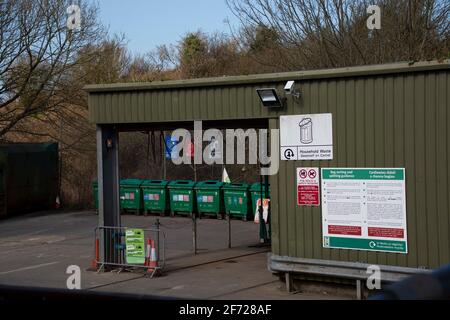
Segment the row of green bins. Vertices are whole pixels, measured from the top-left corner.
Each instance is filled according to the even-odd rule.
[[[166,186],[167,182],[163,180],[150,180],[128,179],[124,179],[120,181],[120,209],[123,211],[131,211],[139,214],[143,208],[145,213],[152,211],[163,213],[168,209],[168,199],[166,196]],[[93,191],[95,207],[98,211],[98,181],[93,181]]]
[[[195,182],[190,180],[178,180],[174,181],[171,181],[168,185],[169,192],[170,196],[170,204],[171,216],[174,216],[176,213],[184,215],[192,215],[195,211],[195,203],[194,190]]]
[[[169,181],[163,180],[143,180],[141,187],[142,192],[143,196],[143,203],[144,215],[146,215],[150,212],[155,212],[161,215],[165,214],[169,207],[169,198],[167,195],[168,193],[166,187]]]
[[[135,212],[133,213],[139,214],[143,206],[142,196],[141,193],[141,188],[142,180],[138,179],[125,179],[120,181],[120,207],[122,211]]]
[[[227,183],[222,186],[223,192],[223,196],[225,208],[225,213],[230,217],[240,218],[245,221],[252,218],[251,205],[249,190],[250,185],[245,183]]]
[[[199,181],[195,186],[197,206],[197,211],[200,216],[204,215],[211,216],[215,216],[219,219],[223,218],[224,207],[223,204],[222,192],[221,188],[224,183],[219,181],[213,180]]]
[[[196,182],[189,180],[178,180],[169,182],[164,180],[153,180],[125,179],[120,181],[120,207],[122,211],[130,211],[138,214],[143,210],[145,215],[149,212],[156,212],[162,215],[170,208],[171,216],[177,213],[183,215],[192,215],[192,213],[197,212],[201,215],[215,216],[219,218],[223,218],[223,213],[233,217],[245,220],[252,219],[256,209],[258,199],[261,198],[261,183],[255,183],[251,185],[244,183],[224,183],[219,181],[211,180]],[[93,181],[94,202],[97,210],[98,208],[98,183]],[[263,193],[265,192],[263,184]],[[270,190],[268,197],[270,199]]]

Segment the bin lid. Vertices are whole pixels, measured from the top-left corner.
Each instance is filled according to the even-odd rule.
[[[120,181],[120,185],[123,186],[139,187],[141,185],[142,181],[143,180],[137,179],[123,179]]]
[[[165,187],[169,182],[170,181],[164,180],[159,180],[153,179],[151,180],[142,180],[141,188],[142,187]]]
[[[173,180],[175,181],[171,181],[168,185],[168,188],[175,188],[173,189],[179,188],[177,189],[186,188],[191,189],[195,186],[196,182],[191,180]]]
[[[261,191],[261,183],[257,182],[258,183],[253,183],[251,186],[250,191]],[[263,184],[263,191],[264,193],[265,184]],[[270,191],[270,183],[269,185],[269,193]]]
[[[196,182],[198,183],[195,185],[195,189],[219,189],[224,183],[220,181],[214,180],[207,180],[205,181]]]
[[[223,189],[230,190],[247,190],[250,186],[249,184],[245,183],[224,183],[222,187]]]

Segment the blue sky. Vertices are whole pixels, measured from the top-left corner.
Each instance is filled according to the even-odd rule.
[[[201,30],[208,33],[219,31],[230,34],[229,26],[224,22],[227,18],[233,26],[237,26],[238,22],[226,5],[225,0],[111,0],[91,0],[98,3],[100,11],[100,20],[105,26],[109,26],[110,33],[124,33],[128,41],[128,47],[133,54],[143,54],[153,49],[159,44],[176,44],[186,32]]]

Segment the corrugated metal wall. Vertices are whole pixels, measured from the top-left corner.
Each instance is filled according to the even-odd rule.
[[[104,93],[94,93],[89,95],[89,104],[96,107],[90,108],[90,118],[93,123],[132,123],[203,120],[241,119],[277,116],[280,111],[261,107],[260,101],[256,93],[256,88],[277,85],[282,93],[282,84],[271,84],[249,85],[239,86],[233,85],[218,87],[186,88],[165,90],[131,91]]]
[[[413,267],[435,267],[450,262],[450,188],[450,96],[450,72],[436,72],[307,82],[302,84],[303,102],[299,114],[332,112],[333,118],[334,159],[330,161],[281,161],[279,175],[271,177],[271,188],[273,211],[273,225],[272,250],[274,254],[295,257],[349,261]],[[321,207],[297,207],[296,202],[296,166],[328,167],[406,167],[406,175],[408,254],[399,254],[322,248]],[[279,122],[271,119],[270,126],[277,127]]]
[[[255,92],[256,88],[276,86],[281,93],[285,81],[248,84],[229,84],[217,86],[188,87],[146,90],[126,90],[90,92],[89,97],[91,121],[95,123],[133,123],[204,120],[269,118],[270,128],[278,127],[278,116],[284,114],[333,113],[334,160],[330,161],[281,161],[279,174],[271,177],[272,211],[272,250],[274,254],[295,257],[371,263],[413,267],[436,267],[450,261],[450,131],[447,127],[450,122],[450,73],[447,65],[439,70],[382,74],[370,74],[348,77],[301,80],[297,81],[302,97],[300,103],[294,103],[290,96],[287,106],[280,110],[263,108]],[[408,254],[398,254],[322,248],[321,209],[296,206],[296,166],[329,167],[406,167]]]

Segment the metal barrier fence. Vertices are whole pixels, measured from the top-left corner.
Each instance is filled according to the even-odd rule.
[[[159,229],[159,224],[156,228],[150,228],[112,227],[101,226],[95,228],[95,260],[92,262],[98,273],[106,268],[104,267],[116,267],[120,272],[124,270],[132,271],[138,269],[146,269],[152,278],[156,273],[161,273],[165,265],[165,233]],[[137,242],[131,243],[130,233],[134,232],[139,233]],[[142,251],[145,256],[142,260]],[[100,243],[105,244],[100,248]],[[130,256],[133,251],[135,256]],[[142,244],[145,247],[141,248]]]

